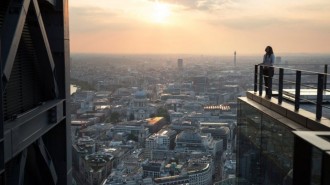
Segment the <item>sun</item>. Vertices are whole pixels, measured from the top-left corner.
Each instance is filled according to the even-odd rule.
[[[169,17],[171,13],[171,11],[168,5],[161,3],[158,2],[154,3],[154,4],[152,16],[153,22],[158,23],[165,23],[167,22]]]

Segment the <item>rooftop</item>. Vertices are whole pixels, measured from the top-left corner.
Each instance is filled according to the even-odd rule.
[[[145,120],[149,123],[148,124],[152,125],[156,124],[160,121],[164,119],[163,117],[156,117],[152,118],[149,118]]]
[[[202,164],[194,163],[187,167],[188,174],[193,174],[202,172],[207,171],[210,165],[208,164]]]
[[[330,74],[326,73],[313,72],[309,71],[301,70],[279,67],[274,67],[274,75],[273,79],[272,92],[273,96],[268,101],[292,110],[292,108],[288,105],[294,105],[293,112],[307,114],[307,115],[314,114],[314,119],[317,121],[321,121],[323,119],[330,119],[330,106],[328,105],[330,100],[330,89],[326,88],[329,87],[328,80]],[[262,96],[265,95],[263,79],[264,77],[261,72],[263,67],[261,64],[260,66],[256,65],[255,67],[254,80],[254,91],[247,94],[248,97],[260,103],[267,101]],[[324,71],[327,71],[328,66],[325,65]],[[252,98],[252,94],[256,96]]]

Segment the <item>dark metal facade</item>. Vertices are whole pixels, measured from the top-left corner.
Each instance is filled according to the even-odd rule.
[[[71,143],[68,105],[66,99],[69,95],[69,58],[68,5],[67,0],[0,0],[0,38],[1,82],[0,131],[0,184],[20,185],[57,184],[71,184]]]
[[[298,131],[294,131],[294,137],[293,174],[293,185],[306,185],[313,184],[326,185],[330,184],[330,132],[324,132]]]

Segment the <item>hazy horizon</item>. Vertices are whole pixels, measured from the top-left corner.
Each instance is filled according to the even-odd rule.
[[[199,54],[179,53],[105,53],[79,52],[71,52],[71,55],[90,55],[109,56],[145,56],[143,55],[152,56],[177,56],[178,58],[188,56],[197,56],[216,57],[233,57],[235,53],[231,54]],[[310,53],[299,52],[295,53],[275,53],[275,56],[283,57],[288,56],[293,57],[291,56],[298,57],[304,57],[308,56],[313,57],[330,57],[330,53]],[[261,57],[265,54],[264,53],[254,54],[255,53],[249,54],[240,54],[240,53],[236,51],[237,53],[237,57]]]
[[[200,55],[230,55],[235,51],[242,55],[261,55],[267,45],[273,46],[275,53],[280,54],[284,53],[330,54],[330,48],[328,44],[330,40],[329,34],[330,30],[330,0],[294,0],[290,1],[282,0],[273,1],[269,0],[264,1],[252,0],[248,1],[236,0],[130,0],[100,0],[96,2],[85,0],[71,0],[70,5],[70,43],[72,52],[87,53],[138,54],[167,54],[188,53]]]

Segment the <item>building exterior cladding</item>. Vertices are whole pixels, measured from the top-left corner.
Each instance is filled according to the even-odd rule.
[[[324,124],[330,121],[325,118],[321,120],[313,119],[315,114],[303,110],[295,111],[294,105],[284,102],[278,105],[276,98],[268,100],[251,92],[247,92],[247,97],[238,98],[237,147],[237,177],[241,180],[237,184],[241,185],[250,184],[285,184],[283,185],[300,184],[294,183],[295,171],[298,168],[294,164],[296,154],[302,151],[296,150],[296,138],[293,132],[300,131],[330,131],[329,124]],[[305,160],[306,166],[309,160]],[[303,184],[309,184],[308,181]]]
[[[0,146],[0,184],[23,184],[27,185],[44,184],[72,184],[71,165],[71,141],[69,121],[67,117],[69,109],[66,99],[69,95],[69,58],[68,2],[64,0],[50,0],[46,1],[28,0],[20,0],[16,1],[2,0],[0,4],[0,31],[1,89]]]

